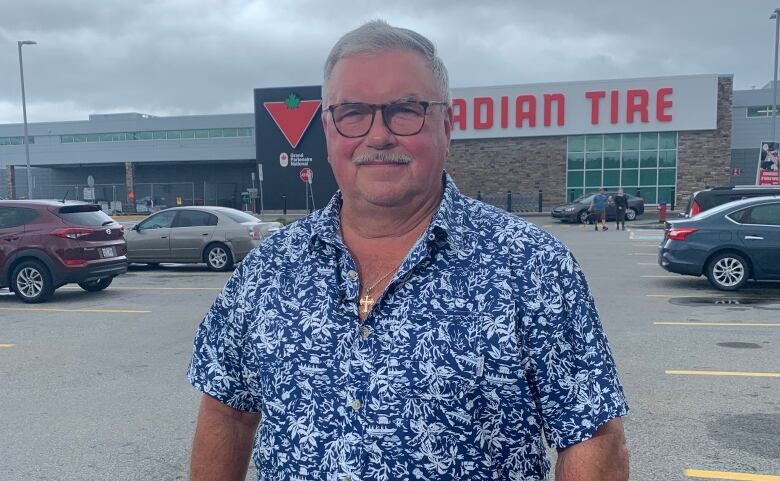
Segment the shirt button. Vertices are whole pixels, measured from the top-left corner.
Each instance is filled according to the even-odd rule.
[[[354,411],[357,411],[361,408],[362,404],[359,400],[356,400],[352,402],[352,407]]]
[[[356,279],[358,275],[356,271],[354,270],[349,270],[347,274],[347,275],[351,280],[355,280]]]
[[[370,330],[366,327],[361,327],[360,332],[361,337],[365,339],[367,339],[370,335]]]

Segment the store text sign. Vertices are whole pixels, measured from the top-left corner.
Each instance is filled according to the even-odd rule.
[[[460,139],[613,133],[656,131],[711,130],[716,129],[717,113],[717,75],[696,75],[671,77],[540,84],[452,89],[453,127],[453,138]]]

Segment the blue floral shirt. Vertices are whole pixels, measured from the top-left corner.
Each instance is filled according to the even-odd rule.
[[[360,281],[354,260],[341,240],[339,222],[340,197],[338,193],[326,207],[280,231],[257,248],[239,265],[198,329],[188,376],[198,390],[236,409],[261,413],[262,420],[255,438],[253,457],[260,480],[543,480],[549,469],[543,438],[553,447],[563,448],[591,437],[600,425],[628,410],[598,315],[582,272],[566,246],[533,224],[460,194],[447,176],[442,201],[425,234],[418,240],[363,324],[357,314]]]

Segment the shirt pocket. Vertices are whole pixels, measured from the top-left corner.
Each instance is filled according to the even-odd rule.
[[[483,354],[484,346],[481,317],[472,313],[452,313],[417,317],[401,324],[395,333],[393,346],[388,362],[388,371],[394,391],[402,398],[448,401],[454,401],[461,398],[476,388],[483,371],[484,358]]]

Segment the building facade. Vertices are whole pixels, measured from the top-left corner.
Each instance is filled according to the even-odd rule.
[[[683,202],[691,192],[709,186],[729,184],[736,142],[732,136],[732,77],[713,75],[700,75],[452,89],[453,119],[453,140],[446,166],[464,193],[501,205],[510,191],[519,210],[535,210],[540,196],[545,209],[599,188],[621,188],[645,198],[647,204]],[[137,113],[93,115],[86,121],[29,123],[30,156],[33,197],[93,200],[117,211],[145,212],[175,205],[210,204],[259,209],[263,201],[268,209],[320,207],[334,191],[332,182],[291,184],[280,180],[279,175],[307,178],[303,169],[328,170],[318,111],[311,110],[293,142],[277,117],[272,123],[264,120],[275,108],[289,126],[299,122],[287,111],[312,102],[312,86],[267,89],[279,98],[277,102],[255,100],[255,113],[172,117],[156,117]],[[22,124],[0,125],[0,197],[25,198],[28,190]],[[278,126],[281,143],[269,142],[266,135]]]

